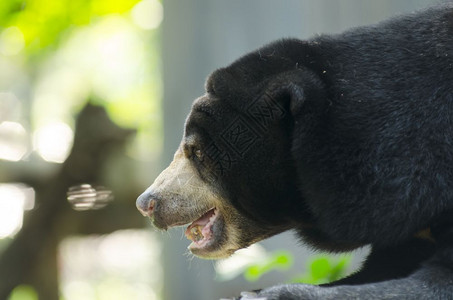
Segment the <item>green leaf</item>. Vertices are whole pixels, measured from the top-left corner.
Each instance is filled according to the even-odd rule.
[[[319,284],[330,282],[340,279],[344,276],[349,265],[351,257],[350,255],[343,256],[339,258],[327,255],[317,257],[311,260],[307,272],[295,277],[290,281],[294,283]]]
[[[286,251],[280,251],[282,252],[277,252],[274,256],[274,262],[279,266],[285,268],[290,267],[293,263],[293,259],[292,254]]]
[[[9,297],[8,300],[38,300],[38,297],[37,293],[33,287],[28,285],[20,285],[15,288],[14,288]]]
[[[258,280],[263,274],[262,268],[258,265],[252,265],[247,268],[244,274],[245,279],[252,282]]]
[[[321,258],[317,258],[311,263],[310,268],[311,273],[313,278],[316,279],[321,279],[327,277],[327,276],[331,270],[331,266],[328,258],[326,257],[319,257]]]
[[[254,264],[250,266],[245,270],[244,275],[245,279],[249,281],[255,281],[265,274],[275,270],[285,270],[292,266],[293,262],[293,258],[291,254],[287,251],[278,251],[273,253],[270,257],[257,264]]]
[[[345,275],[346,270],[349,265],[351,258],[350,256],[343,256],[343,257],[339,259],[335,266],[332,267],[329,277],[329,282],[337,280],[341,278]]]

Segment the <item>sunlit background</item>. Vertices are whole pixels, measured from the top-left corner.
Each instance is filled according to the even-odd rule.
[[[103,183],[111,186],[120,180],[126,185],[134,185],[136,194],[149,180],[138,175],[155,165],[162,150],[162,122],[161,105],[162,97],[160,39],[159,28],[163,19],[163,7],[159,0],[132,0],[110,1],[71,0],[63,1],[33,0],[26,1],[4,0],[0,2],[0,183],[0,211],[0,251],[7,248],[26,223],[27,212],[39,214],[46,199],[39,199],[46,193],[35,193],[35,188],[55,184],[53,179],[70,154],[74,141],[76,117],[88,102],[105,108],[113,122],[119,126],[136,130],[135,135],[127,141],[124,152],[111,154],[118,169],[127,164],[133,165],[137,175],[126,180],[109,175],[102,176]],[[106,235],[81,235],[75,229],[73,235],[63,236],[57,246],[58,288],[61,299],[71,300],[112,299],[160,299],[162,280],[159,258],[161,249],[159,241],[150,230],[145,230],[138,228],[119,231]],[[109,188],[92,188],[91,183],[82,183],[78,186],[68,187],[67,199],[74,209],[81,211],[100,209],[113,201],[113,195]],[[36,280],[24,278],[15,288],[10,297],[15,300],[38,299],[41,287],[32,286]],[[135,210],[133,202],[136,195],[127,191],[130,208]],[[41,276],[48,273],[44,271],[30,276]],[[125,201],[120,193],[115,201]],[[52,228],[47,228],[49,234],[54,234]],[[22,178],[25,182],[11,182]]]
[[[399,13],[412,11],[439,1],[433,0],[344,0],[340,1],[318,0],[247,0],[0,0],[0,299],[17,300],[145,300],[205,300],[237,295],[240,291],[260,288],[273,284],[296,281],[319,283],[343,276],[357,267],[367,250],[362,248],[352,256],[331,257],[303,248],[292,233],[286,233],[239,252],[230,259],[216,263],[193,258],[186,250],[188,243],[180,229],[171,230],[166,234],[156,233],[135,209],[135,199],[154,179],[170,160],[181,138],[183,122],[193,100],[203,93],[204,80],[214,69],[225,65],[241,55],[277,38],[290,36],[306,38],[318,33],[334,33],[359,25],[374,23]]]

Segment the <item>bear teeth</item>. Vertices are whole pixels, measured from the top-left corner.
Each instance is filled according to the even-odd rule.
[[[190,239],[196,242],[197,242],[203,239],[204,237],[202,233],[202,226],[195,226],[190,229]]]
[[[218,215],[217,209],[213,208],[207,212],[201,217],[193,222],[193,223],[189,225],[185,232],[186,237],[200,247],[204,246],[212,237],[211,228],[215,221]]]

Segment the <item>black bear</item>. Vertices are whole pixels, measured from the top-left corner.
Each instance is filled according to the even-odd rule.
[[[137,200],[137,208],[160,229],[188,224],[186,235],[192,242],[189,248],[193,254],[205,258],[225,258],[239,249],[283,231],[294,229],[303,240],[316,248],[333,252],[346,251],[370,244],[372,250],[361,270],[349,277],[324,286],[298,284],[282,285],[247,294],[242,298],[285,299],[453,299],[453,3],[450,2],[421,12],[403,16],[372,26],[357,28],[338,35],[321,35],[307,41],[292,39],[279,40],[244,56],[230,65],[211,74],[206,83],[206,94],[195,101],[185,124],[184,136],[171,164]]]

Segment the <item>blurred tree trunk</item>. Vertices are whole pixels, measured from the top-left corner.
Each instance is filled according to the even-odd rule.
[[[120,128],[111,122],[103,108],[88,104],[82,111],[77,119],[73,149],[69,157],[63,164],[59,172],[51,178],[44,181],[40,178],[34,178],[27,174],[23,174],[11,179],[17,182],[24,182],[33,186],[36,193],[36,207],[25,216],[24,226],[0,257],[0,299],[7,299],[13,288],[20,284],[30,284],[35,287],[41,299],[50,300],[59,298],[59,293],[57,263],[57,249],[61,240],[68,235],[75,234],[108,233],[119,229],[143,227],[143,219],[139,217],[134,205],[136,195],[131,195],[131,199],[117,199],[104,209],[91,211],[77,212],[71,208],[66,195],[69,187],[83,183],[96,184],[103,184],[102,172],[107,161],[108,154],[122,148],[127,140],[134,132]]]

